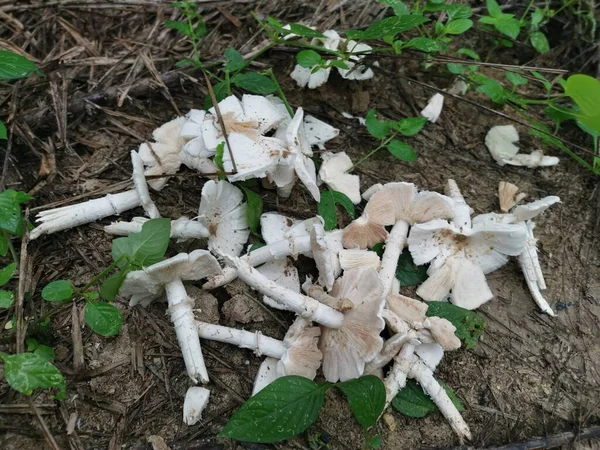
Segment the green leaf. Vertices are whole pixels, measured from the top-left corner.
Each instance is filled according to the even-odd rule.
[[[31,395],[34,389],[43,388],[57,388],[59,392],[56,397],[58,400],[64,398],[66,387],[64,377],[56,367],[42,356],[32,353],[22,353],[13,355],[9,355],[0,353],[0,357],[4,362],[4,375],[7,382],[12,388],[25,395]]]
[[[369,444],[370,448],[376,450],[380,448],[382,444],[382,436],[380,435],[375,435],[370,439]]]
[[[480,56],[474,51],[470,49],[466,48],[462,48],[456,51],[456,53],[459,55],[464,55],[471,58],[475,60],[480,60]]]
[[[375,425],[385,406],[386,392],[383,382],[377,377],[373,375],[367,375],[362,377],[335,384],[346,396],[350,407],[356,419],[365,430]]]
[[[408,43],[407,48],[413,48],[420,51],[430,53],[434,52],[438,52],[445,48],[445,45],[433,39],[422,37],[418,37],[411,39]]]
[[[2,256],[6,256],[8,252],[9,248],[9,241],[10,237],[6,234],[5,233],[0,231],[0,255]]]
[[[537,28],[544,18],[545,15],[543,10],[540,8],[536,7],[534,11],[532,12],[531,17],[531,24],[533,28],[537,29]]]
[[[452,323],[456,328],[455,335],[465,343],[467,350],[475,347],[482,332],[485,327],[485,321],[482,316],[476,313],[446,302],[435,302],[427,302],[428,308],[426,315],[430,317],[435,316],[446,319]]]
[[[84,313],[84,320],[93,331],[105,337],[114,336],[118,334],[122,326],[123,322],[121,312],[113,305],[105,302],[87,301]]]
[[[465,64],[449,63],[445,65],[447,68],[451,73],[456,75],[465,73]]]
[[[373,109],[370,109],[365,117],[366,127],[368,131],[372,136],[376,138],[381,139],[385,138],[390,131],[395,122],[391,121],[379,121],[376,117],[377,112]]]
[[[215,156],[213,161],[220,171],[224,171],[223,161],[224,153],[225,141],[221,141],[217,146]]]
[[[546,36],[542,31],[536,31],[530,35],[530,41],[532,45],[538,52],[542,54],[547,52],[550,48],[549,43]]]
[[[336,204],[341,205],[353,220],[355,216],[355,209],[351,200],[344,194],[340,192],[332,190],[327,190],[322,193],[318,207],[318,213],[324,220],[324,229],[328,231],[336,228],[337,224]]]
[[[516,40],[520,32],[521,25],[519,20],[507,14],[503,14],[502,16],[496,19],[495,28],[500,32],[504,34],[512,39]]]
[[[39,72],[37,66],[30,60],[16,53],[5,50],[0,50],[0,80],[12,80],[24,78],[35,72]]]
[[[571,98],[580,107],[585,116],[593,117],[599,115],[600,111],[599,107],[600,103],[600,81],[590,76],[582,74],[576,74],[568,77],[564,86],[565,94]]]
[[[82,293],[83,298],[87,300],[95,300],[99,298],[100,296],[100,295],[98,291],[90,291]]]
[[[224,69],[230,72],[233,72],[241,69],[245,66],[245,62],[243,57],[238,51],[231,47],[230,47],[225,50],[225,55],[227,62]]]
[[[119,272],[110,276],[105,279],[101,286],[100,292],[100,296],[104,299],[108,301],[113,301],[118,293],[121,286],[127,276],[128,270],[123,270]],[[89,300],[94,300],[94,298],[89,298]]]
[[[410,117],[399,120],[393,129],[395,129],[405,136],[413,136],[419,132],[424,127],[427,122],[427,119],[423,117]]]
[[[498,17],[502,15],[504,15],[503,14],[502,10],[496,0],[486,0],[486,6],[489,14],[493,17]]]
[[[314,66],[318,66],[321,62],[322,58],[320,54],[313,50],[307,49],[308,50],[303,50],[299,52],[296,56],[296,60],[299,65],[305,68],[310,68]]]
[[[399,258],[396,270],[396,277],[400,282],[400,286],[413,286],[421,284],[428,278],[427,271],[427,265],[417,266],[414,263],[410,252],[406,249],[404,249]]]
[[[0,286],[2,286],[8,282],[12,277],[16,268],[16,262],[14,262],[0,270]]]
[[[120,238],[113,240],[112,251],[113,259],[116,261],[124,255],[136,263],[143,267],[152,265],[162,260],[164,256],[168,246],[171,230],[170,220],[165,218],[159,218],[157,219],[152,219],[144,223],[140,232],[132,233],[127,238]]]
[[[5,125],[3,121],[0,120],[0,139],[5,140],[7,139],[7,130]]]
[[[44,345],[38,345],[33,352],[35,354],[43,358],[47,361],[50,361],[54,359],[55,355],[53,350],[51,347]]]
[[[516,88],[521,85],[524,85],[528,83],[528,80],[522,76],[516,73],[512,72],[506,72],[506,77],[508,81],[512,84],[514,88]]]
[[[11,307],[13,305],[14,301],[14,295],[12,291],[2,290],[0,290],[0,309],[7,309]]]
[[[184,36],[189,37],[194,37],[194,33],[192,28],[188,22],[169,20],[164,21],[164,25],[171,29],[175,30]]]
[[[478,86],[476,90],[490,98],[493,101],[497,103],[503,103],[506,98],[505,91],[502,85],[496,80],[485,77],[482,84]]]
[[[430,20],[419,14],[412,14],[386,18],[376,22],[373,22],[365,31],[353,30],[346,31],[347,38],[352,39],[364,40],[379,39],[383,38],[385,36],[395,36],[395,35],[409,30],[429,21]]]
[[[386,5],[392,8],[395,15],[398,16],[408,15],[410,14],[410,10],[408,6],[403,2],[399,0],[379,0],[382,4]]]
[[[71,299],[73,295],[74,288],[72,283],[68,280],[57,280],[50,283],[44,287],[41,293],[42,298],[47,301],[52,302],[58,302]]]
[[[548,92],[550,92],[552,85],[542,74],[536,71],[531,71],[530,73],[537,79],[539,80]]]
[[[25,341],[27,352],[33,352],[39,345],[38,341],[34,338],[27,338]]]
[[[22,235],[24,230],[24,225],[20,205],[22,203],[32,199],[33,197],[25,193],[16,191],[12,189],[8,189],[0,193],[0,228],[5,230],[11,234],[16,235]]]
[[[392,405],[397,411],[409,417],[418,418],[424,417],[438,410],[437,406],[431,399],[413,379],[407,381],[406,385],[397,395],[393,400]],[[450,388],[442,382],[439,382],[446,392],[458,410],[463,411],[464,407]]]
[[[469,19],[472,15],[472,11],[471,7],[465,4],[448,4],[450,5],[445,5],[449,20],[460,19]]]
[[[481,23],[491,25],[495,25],[495,24],[497,21],[497,19],[490,16],[484,16],[479,19],[480,24]]]
[[[416,151],[407,143],[401,140],[394,139],[387,145],[387,149],[392,155],[400,160],[409,162],[416,161],[417,157]]]
[[[292,33],[302,37],[311,38],[325,38],[325,36],[320,32],[303,25],[295,23],[288,23],[289,29],[288,33]],[[283,30],[286,31],[288,30]]]
[[[235,75],[232,79],[231,82],[238,87],[254,94],[265,95],[275,92],[278,89],[270,78],[264,75],[259,74],[255,72],[248,72]]]
[[[473,25],[473,21],[469,19],[455,19],[447,23],[445,27],[445,34],[449,34],[456,35],[461,34],[465,32],[470,29]]]
[[[324,393],[332,385],[328,383],[319,386],[311,380],[298,376],[285,376],[274,381],[250,399],[233,415],[219,435],[247,442],[262,443],[270,443],[286,439],[297,435],[307,429],[316,419],[324,401]]]
[[[251,232],[256,236],[260,237],[260,231],[259,233],[260,223],[260,218],[262,214],[263,210],[263,201],[261,196],[257,193],[249,189],[244,186],[241,186],[245,195],[247,203],[247,218],[249,227]]]
[[[350,68],[347,63],[343,61],[338,59],[332,59],[334,60],[329,60],[329,66],[332,66],[343,70],[347,70]]]

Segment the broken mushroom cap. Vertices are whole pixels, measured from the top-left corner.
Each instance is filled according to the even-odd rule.
[[[382,189],[388,193],[388,197],[392,199],[395,222],[402,220],[410,224],[427,222],[436,219],[446,219],[453,217],[453,209],[454,203],[451,198],[435,192],[425,191],[418,192],[416,187],[413,183],[397,182],[384,184]]]
[[[420,112],[421,116],[427,118],[429,122],[435,123],[438,119],[441,113],[443,107],[444,99],[443,94],[437,93],[430,98],[428,103],[425,108]]]
[[[326,152],[321,155],[323,161],[319,171],[319,177],[330,189],[343,193],[351,200],[353,204],[357,204],[361,202],[360,187],[360,182],[359,177],[346,172],[354,166],[349,156],[345,152],[335,153]]]
[[[338,67],[338,71],[341,76],[346,79],[360,81],[369,79],[373,77],[374,73],[372,69],[366,66],[356,64],[365,56],[363,55],[356,55],[354,56],[350,56],[345,62],[348,67],[346,70]],[[367,53],[371,51],[372,47],[366,44],[351,40],[346,41],[346,51],[349,53]],[[377,61],[373,65],[378,66]]]
[[[180,156],[181,162],[189,168],[203,174],[206,173],[213,173],[219,170],[215,163],[210,159],[216,152],[207,148],[202,133],[202,126],[207,113],[202,110],[191,109],[186,116],[186,121],[183,125],[180,132],[181,137],[184,141],[183,149]]]
[[[515,185],[511,183],[503,181],[500,181],[498,191],[498,195],[499,199],[500,209],[503,213],[507,213],[511,209],[519,202],[526,197],[526,194],[522,193],[519,194],[519,188]]]
[[[395,224],[395,219],[393,201],[386,190],[380,190],[371,196],[361,216],[346,227],[343,232],[343,246],[346,248],[357,248],[364,249],[371,247],[380,242],[384,242],[388,234],[384,226]]]
[[[220,273],[222,269],[215,257],[208,250],[196,250],[188,254],[182,253],[143,269],[129,272],[119,290],[119,294],[125,297],[131,296],[130,306],[134,306],[140,303],[145,307],[155,299],[161,297],[165,290],[165,284],[175,280],[199,280]]]
[[[398,294],[393,294],[388,295],[386,306],[387,309],[394,313],[397,317],[406,322],[412,327],[416,326],[421,327],[426,318],[426,313],[428,308],[427,304],[418,300]]]
[[[485,138],[485,144],[495,161],[502,166],[506,164],[518,166],[525,166],[530,168],[534,168],[542,166],[550,166],[558,164],[560,160],[555,157],[544,156],[542,152],[538,150],[528,154],[519,154],[519,147],[513,145],[519,141],[519,135],[517,129],[512,125],[506,125],[502,126],[495,126],[490,129]]]
[[[317,369],[320,367],[323,356],[318,347],[319,338],[321,335],[321,329],[316,326],[312,326],[311,322],[301,317],[297,317],[283,339],[288,348],[277,365],[278,372],[280,376],[296,375],[311,379],[315,379]]]
[[[522,205],[517,206],[512,212],[515,217],[517,221],[524,221],[529,220],[534,218],[551,206],[557,203],[560,203],[560,198],[557,196],[548,196],[538,200]]]
[[[434,316],[428,317],[423,321],[423,327],[428,329],[431,333],[435,341],[445,350],[454,350],[460,348],[461,344],[460,339],[455,335],[456,327],[451,322],[444,318]]]
[[[181,152],[183,145],[183,141],[180,136],[181,129],[185,121],[185,117],[179,117],[164,124],[153,131],[153,135],[154,143],[142,143],[139,147],[138,152],[146,168],[145,172],[146,176],[173,174],[177,172],[181,164]],[[161,190],[168,180],[168,177],[154,179],[147,183],[155,190]]]
[[[279,378],[278,373],[277,367],[279,360],[275,358],[271,357],[266,357],[264,361],[260,365],[255,378],[253,387],[252,396],[254,396],[268,385],[274,381]]]
[[[202,413],[209,401],[210,391],[205,388],[197,386],[193,386],[187,389],[183,407],[183,420],[186,425],[193,425],[200,421]]]
[[[304,67],[299,64],[297,64],[290,75],[293,80],[297,83],[299,87],[304,87],[308,86],[309,89],[314,89],[319,87],[326,83],[330,75],[331,67],[327,68],[321,68],[313,73],[314,67]],[[314,46],[321,45],[326,49],[333,50],[337,50],[341,41],[341,38],[337,32],[333,30],[327,30],[323,32],[324,38],[313,38],[310,44]],[[284,39],[288,38],[288,34]]]
[[[208,229],[209,235],[208,245],[210,250],[217,253],[237,256],[241,253],[250,233],[247,217],[247,204],[243,202],[243,194],[238,188],[223,180],[217,182],[210,180],[203,186],[199,212],[199,221]]]
[[[357,249],[342,249],[339,253],[339,262],[342,270],[348,270],[363,267],[373,268],[378,271],[381,265],[381,261],[377,253],[373,251]]]
[[[341,267],[339,261],[338,255],[341,250],[340,240],[335,238],[341,234],[330,235],[329,240],[326,233],[325,233],[322,220],[313,224],[311,232],[311,248],[312,256],[319,271],[319,275],[318,282],[329,291],[332,287],[336,277],[341,273]]]
[[[287,149],[292,153],[291,157],[296,174],[316,201],[320,202],[320,192],[317,184],[315,163],[308,157],[312,155],[312,151],[306,134],[304,122],[304,113],[302,108],[298,108],[292,120],[286,130]]]
[[[444,353],[442,346],[436,343],[422,343],[417,345],[414,352],[425,364],[430,370],[435,371],[437,367],[441,361],[443,357]]]
[[[365,364],[373,359],[382,350],[383,342],[380,334],[384,327],[384,322],[382,316],[384,301],[382,297],[382,286],[376,270],[368,268],[361,268],[346,271],[342,277],[337,280],[331,293],[333,297],[348,299],[353,303],[354,307],[345,313],[343,323],[339,329],[333,329],[322,327],[322,334],[319,347],[323,354],[323,372],[327,380],[331,382],[343,381],[360,377],[364,371]]]

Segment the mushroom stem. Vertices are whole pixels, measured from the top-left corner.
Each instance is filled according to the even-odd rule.
[[[241,348],[251,349],[258,355],[264,355],[281,360],[287,350],[287,346],[281,341],[263,335],[259,332],[251,332],[208,323],[201,322],[197,321],[196,323],[198,334],[201,339],[211,340],[235,345]]]
[[[386,341],[381,351],[373,360],[366,364],[365,369],[365,374],[378,374],[380,370],[385,366],[395,357],[410,338],[409,334],[403,333],[397,333]]]
[[[389,373],[384,381],[386,392],[386,402],[385,407],[387,408],[392,401],[401,389],[405,387],[412,360],[413,353],[419,341],[413,338],[409,338],[402,348],[402,349],[394,359],[394,363]]]
[[[406,244],[409,226],[407,222],[400,219],[393,227],[386,240],[384,253],[382,257],[381,266],[379,272],[379,278],[383,286],[383,295],[386,299],[390,293],[392,288],[392,284],[395,277],[398,260],[402,251]]]
[[[210,233],[206,226],[199,222],[185,217],[171,221],[171,238],[182,239],[197,239],[209,237]],[[136,217],[131,222],[119,221],[104,227],[104,231],[112,235],[127,236],[132,233],[140,232],[144,223],[150,219],[140,217]]]
[[[344,319],[344,315],[340,312],[310,297],[297,293],[278,284],[268,279],[247,262],[241,259],[223,255],[229,265],[235,268],[239,277],[247,284],[273,300],[283,305],[289,310],[308,320],[316,322],[326,327],[334,329],[340,328]]]
[[[317,285],[312,285],[306,292],[308,296],[313,298],[326,305],[338,311],[344,312],[353,308],[353,303],[349,300],[345,298],[339,298],[333,297],[326,293],[322,287]]]
[[[554,317],[556,315],[546,300],[545,300],[540,291],[546,288],[545,282],[539,261],[536,245],[536,241],[533,234],[534,223],[528,220],[526,224],[529,238],[522,253],[518,257],[519,263],[529,289],[534,300],[542,312]]]
[[[292,255],[309,252],[311,249],[311,243],[310,236],[302,236],[300,237],[291,237],[259,248],[240,258],[243,261],[253,267],[255,267],[270,261]],[[231,266],[223,269],[222,273],[212,277],[203,285],[203,289],[208,290],[223,286],[229,283],[238,277],[237,270]]]
[[[453,199],[455,203],[453,209],[454,213],[453,220],[454,225],[459,228],[471,228],[472,224],[471,219],[471,209],[465,200],[455,180],[449,178],[446,188],[446,194]]]
[[[198,333],[192,307],[192,303],[188,298],[185,287],[181,279],[176,279],[165,284],[165,289],[169,307],[169,312],[173,323],[184,360],[188,375],[194,382],[198,382],[198,377],[202,383],[209,383],[208,373],[204,362]]]
[[[136,190],[131,190],[115,194],[109,194],[102,198],[90,200],[82,203],[57,208],[40,212],[37,216],[37,220],[42,223],[31,232],[30,237],[32,240],[37,238],[44,234],[49,234],[96,221],[112,215],[119,215],[123,212],[141,206],[142,202]]]
[[[419,359],[413,356],[409,365],[409,377],[416,380],[436,405],[449,423],[451,427],[459,437],[462,443],[463,438],[472,439],[470,429],[458,410],[448,395],[446,391],[434,377],[432,371]]]

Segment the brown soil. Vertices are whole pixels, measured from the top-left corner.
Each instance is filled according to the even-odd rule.
[[[437,376],[454,389],[465,405],[464,417],[474,434],[474,448],[505,444],[597,424],[600,395],[600,257],[597,244],[600,198],[596,178],[565,155],[558,167],[538,170],[496,166],[482,142],[490,126],[509,122],[462,101],[447,98],[442,119],[409,141],[418,151],[418,161],[404,164],[382,150],[358,168],[363,189],[376,182],[409,181],[425,189],[441,191],[448,177],[456,180],[476,214],[498,210],[497,187],[501,179],[515,184],[532,199],[557,194],[562,200],[537,221],[540,256],[548,286],[545,295],[559,315],[553,319],[538,312],[515,261],[487,276],[496,298],[480,309],[488,325],[476,349],[447,353]],[[168,89],[153,75],[173,70],[175,61],[189,54],[190,46],[161,24],[173,15],[171,8],[142,0],[86,9],[74,1],[64,7],[28,8],[1,1],[0,47],[19,48],[38,61],[47,77],[18,82],[14,89],[16,118],[6,186],[35,193],[34,209],[81,195],[91,197],[130,176],[129,151],[150,137],[152,129],[179,113],[202,105],[207,90],[196,72],[170,73],[163,77]],[[117,301],[127,323],[118,337],[105,339],[83,327],[84,368],[74,372],[71,309],[52,316],[52,333],[44,338],[57,349],[57,366],[68,376],[67,398],[57,407],[47,393],[37,392],[32,396],[61,449],[147,449],[149,436],[162,437],[173,448],[308,448],[306,435],[275,446],[244,445],[215,437],[237,407],[248,398],[260,359],[250,352],[214,342],[202,343],[211,380],[211,400],[201,423],[190,428],[181,422],[183,397],[190,384],[164,304],[130,308],[123,299]],[[362,115],[371,107],[392,119],[416,114],[432,94],[400,77],[405,75],[446,89],[452,79],[441,71],[421,71],[414,59],[381,59],[381,70],[373,80],[359,84],[333,76],[325,87],[314,91],[300,91],[287,76],[294,64],[293,53],[273,50],[255,64],[257,68],[274,67],[290,102],[342,129],[340,137],[329,144],[328,151],[346,151],[355,161],[375,144],[356,120],[343,119],[341,111]],[[205,12],[210,31],[201,48],[206,61],[217,59],[229,45],[245,53],[265,43],[249,13],[253,10],[287,20],[343,29],[364,26],[383,14],[381,7],[366,1],[347,2],[343,8],[328,5],[335,2],[267,2],[207,4]],[[41,238],[28,246],[32,262],[30,291],[37,292],[25,305],[25,317],[38,318],[53,307],[41,301],[38,288],[59,277],[83,285],[110,263],[110,240],[96,224]],[[383,449],[439,448],[457,445],[457,439],[440,414],[413,420],[390,411],[376,428],[383,437]],[[24,414],[5,414],[0,407],[0,449],[50,449],[24,398],[0,383],[1,404],[24,404]],[[327,434],[336,449],[360,449],[364,438],[340,393],[329,391],[321,415],[309,432]],[[164,217],[195,216],[204,180],[187,174],[173,178],[162,192],[152,194]],[[581,51],[571,42],[538,59],[526,47],[495,51],[492,61],[558,67]],[[263,191],[265,209],[304,218],[316,214],[316,206],[299,185],[289,201],[279,202],[271,192]],[[292,318],[289,314],[256,312],[263,321],[246,324],[227,323],[281,338]],[[258,301],[260,296],[239,286],[214,292],[220,307],[236,293]],[[490,47],[490,37],[477,32],[463,45],[484,51]],[[0,88],[4,119],[10,113],[11,87]],[[14,337],[1,327],[0,350],[12,352]],[[520,126],[522,149],[532,150],[541,146]],[[67,437],[66,424],[71,413],[77,416],[75,433]],[[171,254],[197,247],[198,243],[172,244]],[[571,129],[568,138],[588,147],[588,142]],[[471,92],[466,97],[493,108],[483,97]],[[10,313],[0,313],[0,326],[9,321]],[[124,214],[126,219],[143,213],[137,210]],[[490,76],[503,77],[502,71],[486,71]],[[94,94],[91,103],[80,99]]]

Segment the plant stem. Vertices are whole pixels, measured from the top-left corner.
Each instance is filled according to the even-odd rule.
[[[7,244],[13,259],[16,264],[16,268],[18,269],[19,261],[16,251],[12,243],[11,238],[7,231],[3,230],[4,237],[7,242]]]
[[[86,291],[90,287],[98,281],[105,276],[113,269],[118,266],[121,261],[125,258],[127,258],[127,255],[121,255],[117,260],[112,263],[105,269],[101,273],[97,275],[88,282],[85,286],[80,289],[76,289],[76,293],[80,294]]]
[[[284,104],[290,116],[293,117],[294,115],[293,110],[290,105],[284,93],[273,72],[271,68],[270,68],[265,72],[266,76],[267,74],[276,86],[277,91],[280,98]]]
[[[345,172],[347,173],[351,172],[351,171],[366,160],[373,155],[382,148],[384,147],[396,137],[396,133],[393,133],[392,136],[388,137],[387,139],[383,140],[381,144],[377,147],[364,156],[350,168]]]
[[[228,96],[232,96],[230,79],[230,74],[229,70],[225,70],[225,79],[227,92]]]
[[[527,15],[533,5],[535,0],[530,0],[530,1],[525,11],[521,17],[521,20],[523,20]]]

